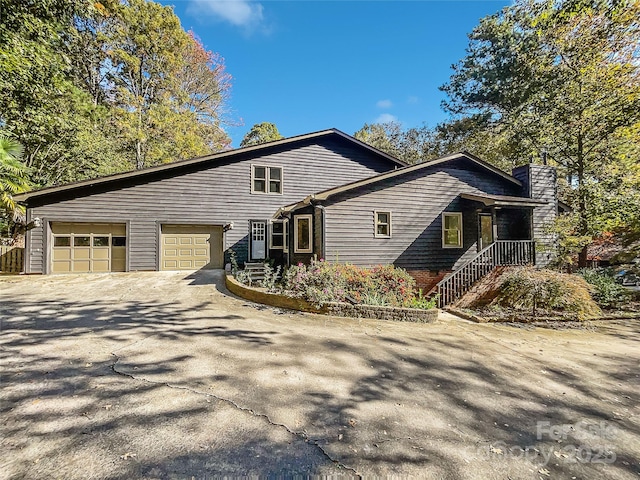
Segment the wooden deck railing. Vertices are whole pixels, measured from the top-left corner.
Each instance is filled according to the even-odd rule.
[[[11,246],[0,246],[0,273],[19,273],[23,271],[24,253],[24,248]]]
[[[499,266],[510,266],[535,264],[535,242],[530,240],[514,241],[504,240],[495,242],[482,250],[475,256],[437,284],[438,302],[440,308],[452,303],[468,291],[476,282]]]

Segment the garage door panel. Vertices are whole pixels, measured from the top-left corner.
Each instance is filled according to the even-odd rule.
[[[53,263],[52,270],[53,273],[70,273],[71,271],[71,261],[57,261]]]
[[[72,249],[73,254],[73,257],[74,261],[77,260],[89,260],[91,256],[91,253],[90,248],[82,247],[76,247]]]
[[[91,264],[89,260],[77,260],[75,258],[72,264],[73,272],[76,273],[87,273],[91,272]]]
[[[162,225],[161,234],[160,269],[165,270],[191,270],[205,268],[222,268],[223,264],[222,245],[222,226],[192,225]]]
[[[110,249],[108,248],[94,248],[93,250],[93,254],[92,256],[94,260],[108,260],[110,257]]]
[[[60,248],[58,248],[53,250],[53,260],[71,260],[71,249],[67,248],[66,249]]]

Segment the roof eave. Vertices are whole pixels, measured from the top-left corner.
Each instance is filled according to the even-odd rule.
[[[333,128],[287,138],[253,146],[239,148],[161,165],[133,171],[125,172],[67,184],[35,190],[14,196],[15,200],[22,203],[30,199],[66,191],[115,182],[122,180],[141,177],[168,170],[175,169],[214,160],[220,160],[257,151],[330,135],[336,135],[352,142],[380,156],[401,167],[406,167],[407,164],[337,129]]]

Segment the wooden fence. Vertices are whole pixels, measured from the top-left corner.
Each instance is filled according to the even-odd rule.
[[[24,257],[24,248],[11,246],[0,246],[0,273],[19,273],[23,271]]]

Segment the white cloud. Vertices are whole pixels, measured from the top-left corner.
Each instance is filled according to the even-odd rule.
[[[375,123],[383,123],[396,122],[398,121],[397,117],[391,114],[387,113],[383,113],[377,117],[375,121]]]
[[[228,22],[235,26],[251,28],[259,25],[264,21],[263,12],[263,5],[259,3],[246,0],[190,0],[187,10],[188,13],[196,17],[203,16],[216,17],[221,20]]]
[[[393,105],[392,101],[388,99],[382,99],[384,100],[379,100],[376,104],[376,105],[378,108],[387,109],[392,107]]]

